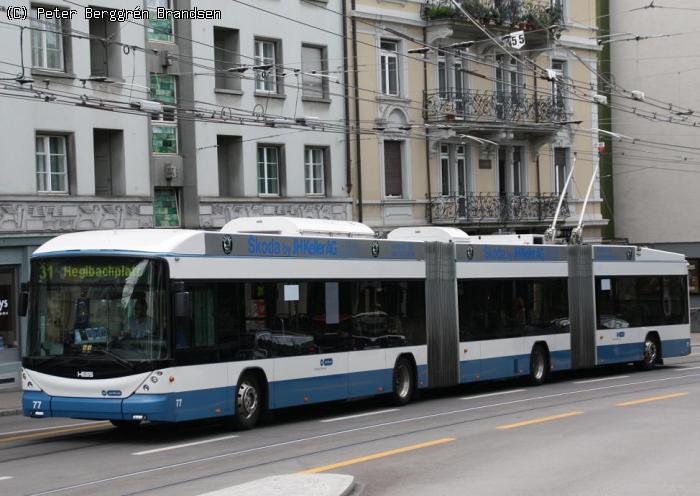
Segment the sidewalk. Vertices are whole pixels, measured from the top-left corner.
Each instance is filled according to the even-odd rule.
[[[22,412],[21,402],[22,390],[13,390],[11,391],[0,391],[0,416],[13,415],[20,415]]]

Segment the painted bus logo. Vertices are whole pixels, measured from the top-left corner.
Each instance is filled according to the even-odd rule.
[[[320,359],[320,366],[324,367],[328,367],[333,365],[333,359],[331,358]]]
[[[223,238],[222,243],[222,248],[225,254],[228,255],[232,252],[233,244],[233,240],[231,236],[226,234]]]

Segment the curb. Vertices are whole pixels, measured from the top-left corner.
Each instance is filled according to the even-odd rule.
[[[23,412],[22,408],[17,408],[13,409],[6,409],[0,410],[0,417],[16,415],[21,415]]]

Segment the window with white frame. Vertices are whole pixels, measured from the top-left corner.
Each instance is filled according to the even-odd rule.
[[[466,150],[466,146],[462,145],[457,145],[455,148],[455,159],[457,171],[457,178],[458,184],[457,193],[461,196],[465,195],[467,190],[467,173]]]
[[[273,195],[278,196],[280,193],[279,180],[280,164],[280,153],[281,149],[279,146],[259,145],[257,149],[258,181],[258,191],[259,195]]]
[[[32,66],[36,68],[61,71],[65,70],[63,35],[63,21],[60,19],[38,19],[37,7],[32,6],[31,11],[32,18],[31,25]]]
[[[255,65],[262,68],[256,70],[255,79],[257,92],[277,93],[278,89],[277,82],[277,70],[276,66],[278,57],[277,50],[277,43],[274,41],[255,39]]]
[[[441,194],[445,196],[450,195],[450,146],[447,144],[440,144],[440,160],[441,182]]]
[[[158,8],[173,9],[172,0],[146,0],[146,7],[149,11],[149,18],[147,24],[147,38],[149,41],[162,42],[174,42],[174,21],[170,16],[159,20],[156,14]]]
[[[564,187],[568,173],[568,148],[555,148],[554,153],[554,171],[555,191],[557,194],[561,194],[564,188]]]
[[[566,62],[563,60],[552,60],[552,70],[556,76],[555,80],[552,81],[552,97],[555,104],[560,107],[564,107],[565,103],[564,94],[564,82],[566,67]]]
[[[512,168],[513,190],[514,195],[520,195],[526,192],[525,176],[524,172],[523,155],[523,147],[517,146],[512,149]]]
[[[68,193],[67,149],[66,137],[58,135],[45,135],[37,134],[35,140],[36,152],[36,163],[37,191],[41,193]]]
[[[321,195],[325,194],[325,181],[324,174],[326,149],[318,147],[307,147],[305,150],[305,191],[307,195]]]
[[[380,65],[382,93],[386,95],[398,96],[400,91],[399,82],[399,70],[398,55],[399,45],[397,41],[386,40],[382,39],[380,45]]]
[[[438,73],[438,90],[440,98],[446,98],[448,90],[448,82],[447,61],[444,52],[438,52],[438,63],[437,67]]]

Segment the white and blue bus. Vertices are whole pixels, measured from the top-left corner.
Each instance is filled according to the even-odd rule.
[[[104,419],[124,428],[144,422],[172,422],[225,416],[237,428],[251,428],[264,410],[389,393],[397,404],[408,403],[419,389],[522,376],[539,385],[551,372],[633,361],[649,369],[664,358],[688,355],[690,346],[687,263],[682,255],[635,247],[543,244],[537,235],[471,236],[451,227],[399,228],[380,241],[369,227],[351,222],[266,217],[233,220],[218,232],[186,230],[121,230],[77,233],[58,236],[33,253],[30,280],[23,297],[29,318],[28,352],[23,361],[23,409],[25,416]]]

